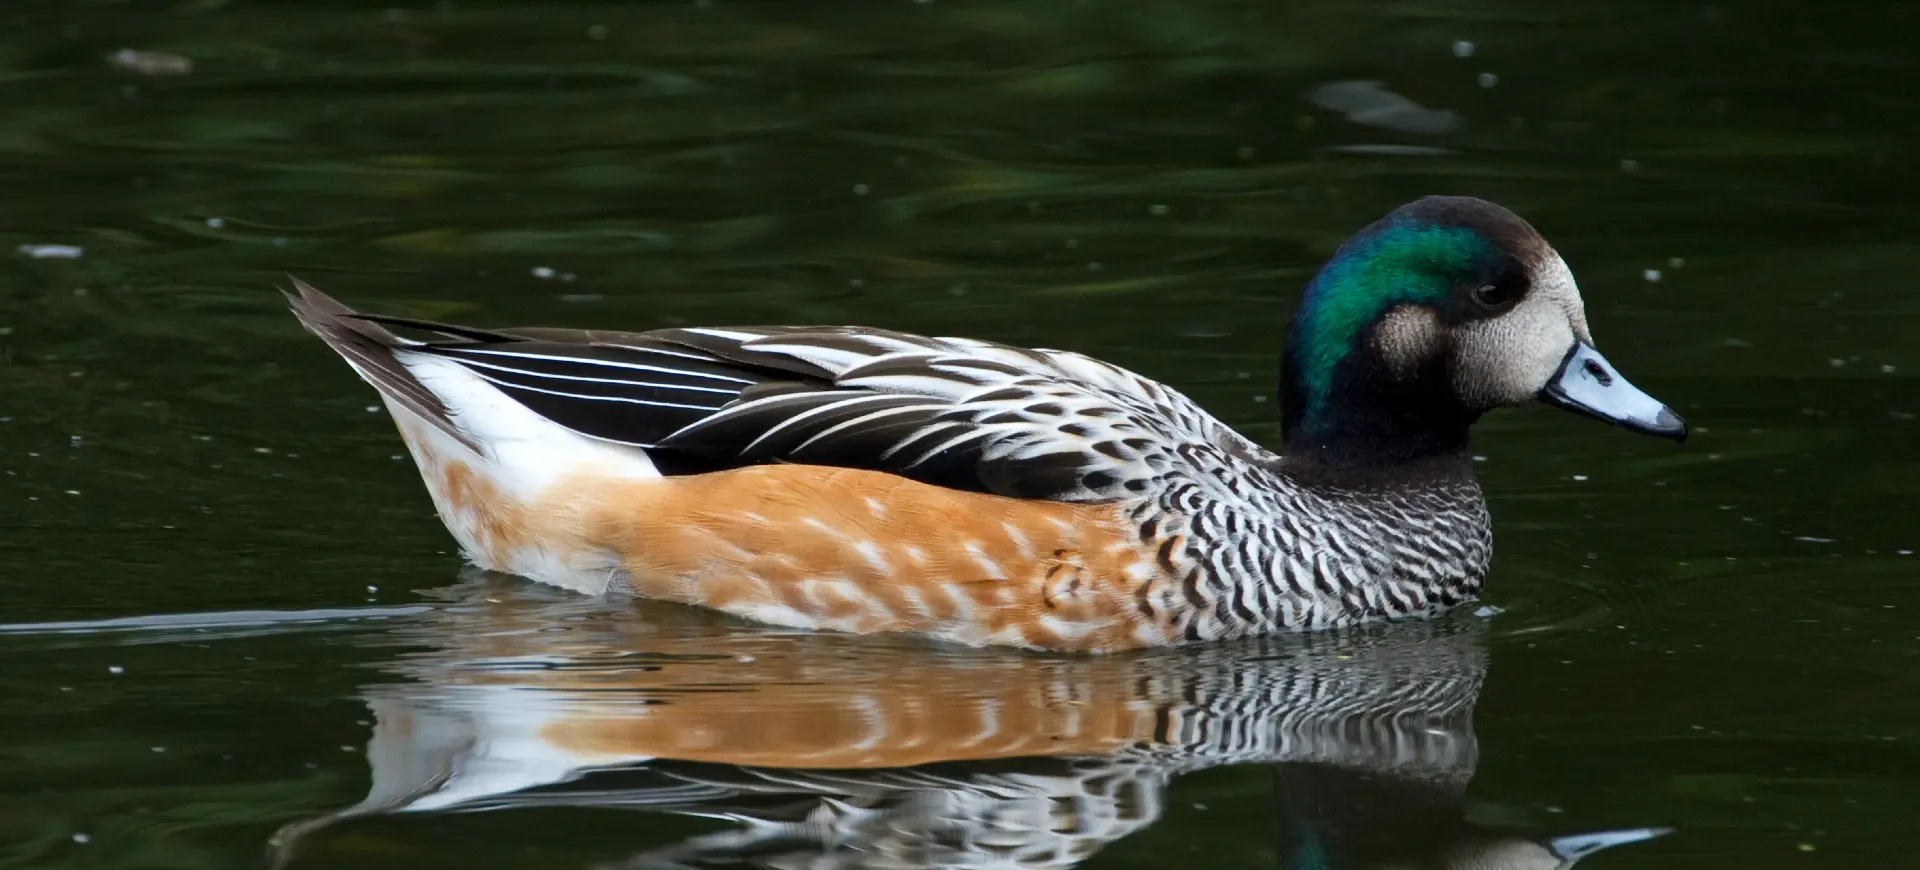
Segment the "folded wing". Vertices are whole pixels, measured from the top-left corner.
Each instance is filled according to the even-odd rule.
[[[372,322],[437,333],[438,339],[409,345],[404,350],[454,360],[542,416],[587,436],[646,448],[664,472],[681,474],[771,461],[868,468],[948,487],[1019,497],[1074,501],[1116,500],[1146,492],[1162,474],[1183,461],[1182,446],[1200,446],[1240,456],[1270,458],[1175,391],[1133,373],[1077,354],[852,327],[687,328],[637,333],[535,329],[490,331],[369,315]]]

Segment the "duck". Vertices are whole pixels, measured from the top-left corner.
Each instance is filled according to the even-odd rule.
[[[1594,346],[1577,283],[1562,256],[1520,215],[1479,197],[1428,196],[1399,207],[1345,240],[1306,286],[1281,351],[1281,450],[1276,453],[1239,434],[1171,386],[1079,353],[857,326],[676,327],[643,331],[473,327],[356,311],[297,278],[287,296],[294,315],[379,392],[422,476],[437,512],[472,565],[591,595],[628,595],[705,607],[758,623],[860,634],[902,632],[962,644],[1098,654],[1429,616],[1478,597],[1491,561],[1491,519],[1467,449],[1469,429],[1487,411],[1539,401],[1640,433],[1683,441],[1688,427],[1671,408],[1632,385]]]

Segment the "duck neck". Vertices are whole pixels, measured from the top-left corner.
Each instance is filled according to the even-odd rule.
[[[1290,341],[1282,373],[1284,463],[1292,474],[1333,484],[1364,488],[1412,480],[1472,476],[1467,450],[1469,429],[1480,413],[1465,408],[1454,396],[1443,369],[1437,364],[1413,372],[1396,374],[1375,354],[1361,348],[1342,359],[1323,390],[1309,390],[1300,375],[1298,345]]]

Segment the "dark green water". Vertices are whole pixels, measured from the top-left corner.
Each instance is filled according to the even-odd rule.
[[[1920,493],[1915,136],[1920,130],[1910,3],[1070,2],[502,4],[12,3],[0,18],[0,624],[0,865],[27,867],[854,867],[1554,867],[1550,837],[1655,826],[1675,832],[1601,853],[1582,867],[1842,868],[1908,866],[1920,781]],[[1698,427],[1682,449],[1539,408],[1495,414],[1476,431],[1499,550],[1486,601],[1504,612],[1333,638],[1095,660],[1055,659],[753,629],[679,609],[573,600],[511,579],[465,576],[372,392],[287,316],[273,288],[288,271],[375,310],[507,326],[855,322],[1084,350],[1171,382],[1256,439],[1275,441],[1274,377],[1281,326],[1307,276],[1348,232],[1428,192],[1476,193],[1520,210],[1557,244],[1581,279],[1598,344],[1623,371]],[[1378,112],[1384,90],[1425,106]],[[951,735],[983,721],[994,737],[969,743]]]

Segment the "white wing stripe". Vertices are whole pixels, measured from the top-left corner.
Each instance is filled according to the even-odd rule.
[[[658,407],[713,411],[722,407],[645,400],[617,397],[586,395],[531,387],[506,382],[489,376],[483,371],[472,370],[477,375],[494,384],[517,390],[523,390],[561,397],[591,401],[616,402]]]
[[[911,468],[925,462],[937,455],[971,440],[983,437],[996,431],[990,427],[979,427],[962,433],[922,453],[917,459],[907,464],[906,468]]]
[[[448,354],[456,359],[473,354],[571,363],[633,370],[658,372],[711,379],[743,384],[753,384],[754,380],[668,367],[568,356],[538,354],[496,349],[460,348],[456,354]]]
[[[742,449],[741,453],[750,453],[768,439],[793,426],[811,418],[837,410],[874,402],[890,403],[899,401],[899,397],[890,395],[859,395],[819,406],[786,418],[762,433]]]
[[[920,404],[883,409],[853,418],[828,428],[804,441],[789,452],[797,455],[813,444],[842,430],[869,423],[887,417],[907,413],[937,411],[940,405]]]
[[[614,378],[597,378],[584,376],[553,374],[509,367],[475,360],[455,358],[455,361],[470,368],[482,368],[499,371],[512,372],[536,378],[598,383],[617,384],[641,387],[714,393],[732,396],[738,395],[740,391],[736,389],[657,383]]]
[[[614,342],[592,342],[593,346],[632,351],[638,353],[655,354],[663,356],[689,359],[707,362],[714,362],[718,361],[712,355],[690,352],[671,351],[659,348],[625,344]]]
[[[685,332],[743,343],[765,336],[762,334],[736,331],[709,327],[690,327],[682,330]]]

